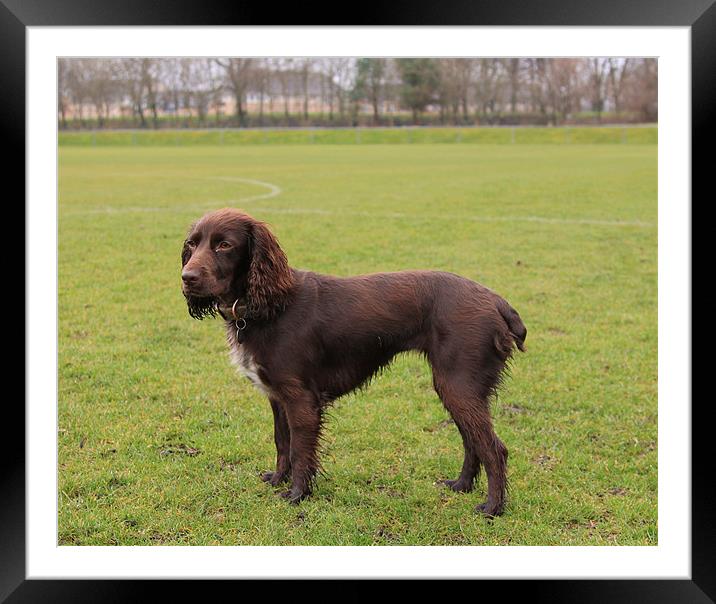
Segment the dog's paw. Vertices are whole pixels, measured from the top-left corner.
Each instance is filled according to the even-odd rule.
[[[261,479],[265,482],[267,482],[273,486],[277,486],[283,482],[288,481],[288,473],[284,473],[267,471],[261,474]]]
[[[493,518],[499,516],[503,513],[504,509],[503,503],[494,504],[488,501],[478,505],[475,509],[476,513],[483,515],[488,518]]]
[[[436,483],[442,485],[449,487],[452,490],[456,492],[463,492],[465,493],[473,491],[473,486],[472,482],[464,481],[459,480],[461,479],[450,480],[452,479],[443,479],[445,480],[440,480]]]
[[[309,493],[303,492],[292,488],[292,489],[282,492],[279,495],[291,504],[295,505],[307,497]]]

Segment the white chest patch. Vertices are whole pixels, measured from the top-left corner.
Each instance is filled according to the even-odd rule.
[[[263,383],[259,377],[258,372],[259,368],[255,361],[253,356],[249,353],[239,344],[235,342],[230,347],[230,353],[231,361],[243,375],[251,381],[253,385],[266,394],[269,393],[268,389]]]

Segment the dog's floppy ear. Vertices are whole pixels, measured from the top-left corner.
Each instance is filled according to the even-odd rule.
[[[247,297],[248,312],[250,317],[265,319],[269,319],[285,307],[290,290],[293,284],[293,276],[288,264],[286,256],[275,237],[270,231],[265,223],[252,220],[249,242],[251,255],[248,278]]]

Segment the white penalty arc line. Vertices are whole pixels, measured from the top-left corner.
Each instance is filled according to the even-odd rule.
[[[232,182],[241,182],[264,187],[269,189],[268,193],[219,202],[206,202],[202,204],[183,205],[179,207],[165,206],[104,206],[92,209],[81,211],[68,212],[64,215],[115,214],[153,212],[173,212],[185,210],[189,211],[209,209],[221,204],[228,205],[232,205],[272,198],[276,197],[283,192],[281,188],[274,184],[258,180],[239,177],[222,176],[218,177],[203,177],[202,180],[208,180]]]
[[[239,177],[225,177],[208,177],[205,179],[209,180],[231,182],[239,182],[251,184],[268,188],[270,192],[263,194],[238,199],[240,200],[226,202],[229,203],[244,203],[250,201],[254,201],[276,197],[282,193],[282,189],[276,185],[263,181]]]

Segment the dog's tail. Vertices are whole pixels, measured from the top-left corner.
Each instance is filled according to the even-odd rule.
[[[527,335],[527,330],[517,311],[513,308],[503,298],[498,298],[497,304],[497,308],[508,327],[511,336],[512,336],[514,343],[520,351],[525,351],[524,343]]]

